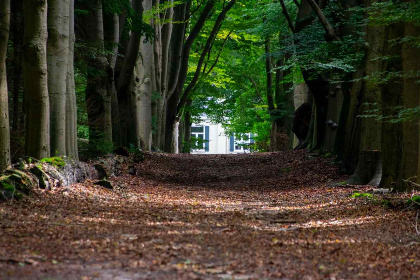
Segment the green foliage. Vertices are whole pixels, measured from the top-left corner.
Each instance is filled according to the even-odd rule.
[[[209,142],[208,141],[197,137],[191,137],[190,141],[183,141],[183,151],[181,152],[187,153],[191,152],[193,150],[199,149],[203,149],[205,143]]]
[[[420,106],[409,108],[402,106],[397,106],[390,108],[391,113],[387,115],[381,114],[382,110],[379,103],[364,103],[364,109],[362,114],[358,115],[358,117],[363,118],[373,118],[380,122],[399,123],[412,121],[416,121],[420,119]]]
[[[373,195],[369,193],[362,193],[356,192],[352,194],[351,197],[352,198],[363,198],[374,199]]]
[[[420,1],[399,1],[393,0],[391,1],[383,1],[375,2],[372,6],[367,9],[369,16],[369,23],[376,25],[389,25],[394,23],[403,22],[407,22],[420,23]]]
[[[420,208],[420,195],[414,195],[407,201],[407,205],[412,206],[418,208]]]
[[[51,165],[57,168],[60,167],[64,167],[66,163],[65,162],[62,158],[58,157],[47,157],[49,158],[44,158],[39,161],[45,163],[46,163]]]

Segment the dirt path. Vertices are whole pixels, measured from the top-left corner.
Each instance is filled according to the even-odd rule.
[[[247,279],[420,279],[420,238],[415,229],[416,214],[415,210],[391,209],[366,198],[350,198],[353,188],[331,188],[329,183],[345,180],[327,159],[312,157],[302,151],[271,154],[237,155],[222,156],[148,155],[145,162],[138,167],[138,176],[125,176],[113,179],[116,189],[111,192],[88,183],[50,192],[39,191],[31,199],[17,203],[0,203],[0,279]]]

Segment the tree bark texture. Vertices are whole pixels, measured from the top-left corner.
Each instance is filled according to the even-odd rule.
[[[68,71],[69,49],[69,9],[70,5],[68,0],[48,0],[48,39],[47,50],[48,72],[48,86],[50,105],[50,116],[51,156],[66,156],[66,96],[67,86],[66,82]]]
[[[110,71],[113,73],[109,75],[113,78],[108,81],[107,88],[108,93],[111,97],[111,104],[112,126],[112,135],[113,141],[115,146],[121,146],[120,116],[119,112],[117,92],[115,78],[115,72],[118,55],[118,48],[120,41],[120,16],[116,14],[109,15],[105,13],[104,15],[105,35],[105,40],[107,43],[106,47],[108,52],[109,52],[108,59],[110,66]]]
[[[140,52],[138,56],[135,71],[135,80],[133,84],[132,97],[134,109],[136,144],[137,146],[142,148],[142,150],[150,151],[151,149],[150,137],[152,132],[152,87],[152,76],[153,58],[154,52],[152,42],[148,41],[146,43],[144,36],[140,42]],[[143,3],[144,11],[150,11],[152,8],[152,0],[144,0]]]
[[[69,28],[68,63],[67,73],[66,90],[67,88],[66,97],[66,154],[69,158],[78,160],[77,125],[77,112],[76,97],[75,86],[74,63],[75,32],[74,28],[75,20],[74,10],[75,0],[70,0],[69,7],[69,22],[68,30]]]
[[[381,187],[392,189],[397,182],[400,175],[400,165],[402,161],[402,148],[403,142],[402,125],[399,123],[392,123],[388,121],[384,121],[382,124],[382,146],[381,150],[382,152],[383,166],[381,183]],[[404,33],[404,26],[399,23],[387,26],[385,33],[385,54],[389,56],[389,60],[385,62],[384,69],[387,72],[398,72],[402,71],[402,63],[401,54],[402,48],[401,44],[394,44],[390,41],[401,37]],[[394,77],[382,86],[382,109],[385,117],[394,117],[395,113],[394,108],[402,105],[403,82],[401,77]]]
[[[10,165],[10,135],[9,120],[8,97],[8,92],[6,72],[6,58],[9,35],[10,21],[10,0],[4,0],[0,5],[0,170],[4,170],[6,168]]]
[[[137,31],[131,34],[125,54],[123,63],[117,83],[118,101],[120,117],[121,139],[122,146],[127,146],[130,144],[135,144],[135,132],[133,129],[135,126],[133,122],[135,119],[135,114],[132,109],[132,102],[135,100],[131,100],[131,89],[135,66],[140,48],[141,33]],[[142,0],[134,0],[132,3],[132,8],[139,18],[143,16],[143,9]]]
[[[23,58],[25,96],[26,126],[26,135],[25,139],[26,149],[26,155],[39,159],[50,156],[50,141],[49,106],[48,83],[47,60],[47,0],[23,0],[23,11],[25,20],[24,33]]]
[[[418,71],[420,70],[420,48],[413,43],[405,42],[402,46],[402,64],[404,76],[403,79],[403,91],[404,107],[412,109],[419,106],[419,98],[420,88]],[[415,132],[419,130],[419,120],[411,120],[402,123],[403,138],[403,147],[400,177],[396,186],[397,189],[405,191],[406,185],[403,181],[417,176],[419,168],[419,134]],[[405,23],[404,38],[419,38],[420,34],[420,28],[412,23]]]

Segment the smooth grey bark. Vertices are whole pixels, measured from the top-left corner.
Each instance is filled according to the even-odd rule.
[[[180,4],[173,8],[174,1],[171,0],[171,7],[165,11],[165,15],[161,17],[165,23],[162,27],[160,32],[161,38],[161,61],[155,59],[154,64],[158,72],[161,66],[161,84],[160,82],[161,94],[160,99],[157,103],[156,113],[157,133],[155,146],[163,150],[165,141],[166,117],[167,100],[169,93],[169,80],[174,79],[174,69],[179,69],[179,65],[173,63],[172,59],[176,57],[180,58],[182,48],[180,46],[178,51],[177,47],[182,45],[183,33],[181,38],[180,32],[185,32],[185,24],[180,22],[185,21],[186,14],[186,10],[188,10],[188,3]],[[182,40],[175,41],[171,41],[174,36]]]
[[[151,41],[145,41],[146,37],[142,37],[140,44],[140,52],[138,56],[135,71],[136,77],[135,75],[134,87],[132,91],[132,100],[134,100],[133,105],[136,142],[137,147],[141,147],[143,150],[150,151],[151,147],[150,137],[152,132],[151,123],[152,125],[152,73],[154,49]],[[150,11],[152,8],[152,0],[143,0],[144,11]]]
[[[9,35],[10,23],[10,0],[4,0],[0,5],[0,170],[7,168],[10,164],[10,135],[9,120],[8,97],[8,93],[6,71],[6,58]]]
[[[106,47],[109,54],[108,60],[110,65],[110,71],[112,71],[112,74],[108,75],[112,78],[108,81],[107,90],[111,96],[111,104],[112,126],[112,137],[114,145],[119,146],[121,145],[120,115],[118,101],[116,84],[115,77],[115,72],[118,55],[118,50],[121,36],[120,31],[121,27],[120,20],[120,16],[117,14],[104,14],[105,26],[104,30],[105,32],[105,40],[107,43]]]
[[[26,155],[39,159],[45,158],[50,156],[50,136],[49,113],[48,77],[47,64],[47,0],[23,0],[23,12],[25,20],[24,31],[23,60],[25,97],[26,125],[26,134],[25,138],[26,150]]]
[[[50,105],[50,120],[51,152],[51,156],[66,156],[66,98],[67,85],[66,80],[68,72],[69,48],[69,9],[70,5],[68,0],[48,0],[48,36],[47,51],[48,73],[48,86]]]
[[[74,9],[75,0],[70,0],[69,7],[69,27],[69,41],[68,62],[67,77],[66,86],[67,90],[66,95],[66,153],[69,158],[78,160],[77,126],[77,112],[76,97],[75,86],[74,63],[75,30],[74,29],[75,20]]]

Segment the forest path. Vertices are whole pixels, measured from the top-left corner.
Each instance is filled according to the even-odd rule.
[[[327,159],[312,156],[303,151],[288,151],[280,153],[233,155],[183,155],[147,154],[145,163],[138,165],[138,176],[126,175],[112,179],[116,188],[112,191],[95,186],[90,182],[48,192],[40,191],[30,199],[19,203],[0,203],[0,279],[232,279],[420,279],[420,238],[414,227],[416,212],[388,209],[365,198],[350,198],[356,188],[330,188],[331,182],[344,181],[344,177],[337,175],[336,167]]]

